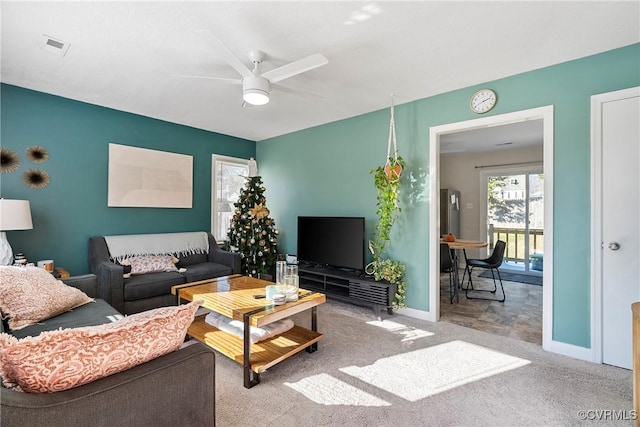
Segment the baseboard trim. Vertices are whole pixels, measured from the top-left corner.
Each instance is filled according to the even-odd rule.
[[[409,317],[432,322],[436,322],[437,320],[432,312],[426,311],[410,308],[400,308],[395,311],[399,314],[405,315]]]
[[[593,349],[574,345],[552,340],[550,346],[542,348],[547,351],[565,356],[571,357],[577,359],[595,363],[599,363],[594,359]]]
[[[542,345],[544,350],[561,355],[577,359],[594,363],[602,363],[599,361],[594,359],[594,354],[593,349],[579,346],[558,341],[552,340],[549,346]],[[418,319],[433,322],[437,321],[433,312],[409,308],[400,308],[395,311],[399,314]]]

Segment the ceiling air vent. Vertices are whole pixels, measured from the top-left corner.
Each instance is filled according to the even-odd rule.
[[[44,48],[45,50],[58,55],[63,56],[65,55],[70,45],[69,43],[56,39],[46,35],[43,35]]]

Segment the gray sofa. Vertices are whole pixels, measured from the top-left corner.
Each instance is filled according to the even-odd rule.
[[[89,262],[90,272],[98,276],[99,296],[123,314],[131,314],[163,306],[176,305],[176,298],[171,293],[171,287],[180,284],[240,273],[241,269],[241,254],[221,250],[210,233],[201,232],[191,233],[169,233],[90,237],[89,242]],[[117,261],[132,256],[154,254],[170,253],[179,259],[177,267],[185,271],[162,271],[124,277],[124,266]]]
[[[0,386],[0,426],[34,426],[91,426],[95,427],[134,426],[215,426],[215,358],[213,350],[192,339],[178,350],[127,370],[75,388],[54,393],[35,394],[13,391]],[[19,338],[28,335],[36,335],[43,331],[66,327],[92,326],[109,322],[105,316],[120,314],[99,298],[94,301],[28,328],[12,331],[3,326],[3,330]],[[80,289],[91,297],[97,297],[98,285],[95,274],[65,278],[64,283]]]

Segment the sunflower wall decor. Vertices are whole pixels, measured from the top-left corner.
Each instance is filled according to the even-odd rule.
[[[50,176],[45,170],[36,168],[28,168],[24,173],[22,177],[24,183],[28,185],[30,188],[39,189],[45,188],[50,182]]]
[[[27,158],[31,161],[35,163],[43,163],[47,161],[49,157],[49,152],[43,147],[38,145],[34,145],[27,148],[26,153]]]
[[[11,173],[15,171],[20,168],[22,162],[20,156],[13,150],[6,147],[0,147],[0,172],[5,173]]]

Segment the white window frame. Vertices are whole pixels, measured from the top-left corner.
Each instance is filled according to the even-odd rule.
[[[216,235],[216,233],[218,222],[218,207],[216,177],[221,164],[226,164],[246,167],[247,177],[248,175],[248,159],[239,158],[214,154],[213,153],[212,158],[211,207],[211,232],[218,243],[225,242],[227,238],[226,234],[221,237]]]

